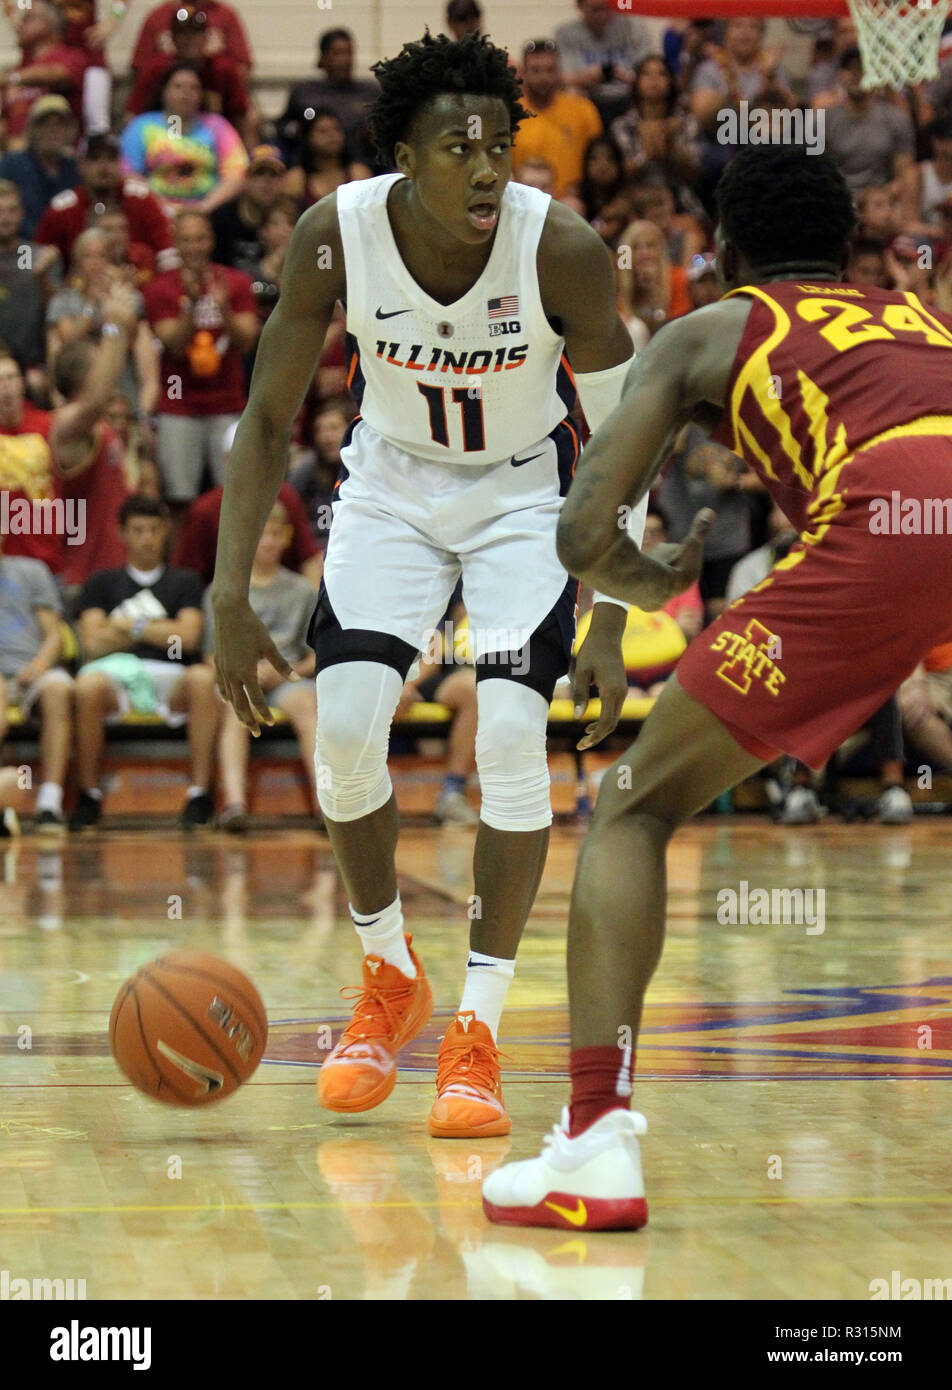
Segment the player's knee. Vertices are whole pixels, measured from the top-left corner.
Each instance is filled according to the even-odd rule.
[[[388,801],[393,790],[387,769],[389,728],[402,685],[398,672],[375,663],[359,663],[361,672],[344,663],[325,669],[318,677],[319,711],[315,752],[315,779],[323,813],[330,820],[348,822],[373,813]]]
[[[551,824],[550,784],[546,751],[546,730],[547,708],[539,695],[514,681],[488,680],[479,683],[479,721],[475,749],[482,799],[481,819],[492,828],[525,832],[544,828]]]

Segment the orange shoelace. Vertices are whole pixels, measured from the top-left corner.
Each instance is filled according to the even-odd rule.
[[[341,998],[347,1000],[354,999],[358,1001],[355,1006],[353,1018],[341,1037],[340,1042],[393,1038],[399,1030],[404,1020],[402,1012],[409,1006],[416,981],[408,981],[407,986],[388,989],[362,986],[344,987],[339,992]]]
[[[468,1083],[496,1094],[499,1088],[498,1059],[503,1056],[495,1046],[474,1040],[465,1045],[441,1051],[438,1065],[437,1092],[441,1092],[447,1086],[454,1083]]]

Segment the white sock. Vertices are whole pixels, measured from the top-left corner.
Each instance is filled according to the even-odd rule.
[[[201,787],[193,784],[188,788],[187,795],[187,800],[191,800],[197,797],[207,795],[206,788]]]
[[[508,989],[514,975],[515,961],[482,954],[471,950],[468,959],[465,984],[459,1012],[473,1011],[477,1020],[488,1026],[495,1042]]]
[[[394,966],[407,978],[416,978],[417,972],[409,953],[405,939],[401,900],[399,894],[393,903],[376,913],[360,914],[348,903],[350,913],[362,944],[365,955],[376,955],[382,957],[385,962]]]
[[[63,790],[60,785],[46,780],[40,786],[37,794],[36,807],[37,814],[48,811],[58,815],[62,814],[62,804]]]

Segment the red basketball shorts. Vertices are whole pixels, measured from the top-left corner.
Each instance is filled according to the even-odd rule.
[[[932,646],[952,639],[952,438],[908,436],[877,444],[842,467],[836,487],[845,505],[828,525],[807,533],[762,583],[733,604],[689,646],[676,668],[679,685],[718,717],[742,746],[767,762],[786,752],[816,769],[882,706]]]

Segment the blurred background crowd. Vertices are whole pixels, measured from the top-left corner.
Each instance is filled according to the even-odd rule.
[[[126,19],[126,4],[96,0],[4,0],[18,59],[0,74],[0,492],[0,737],[14,712],[42,721],[42,773],[34,805],[20,794],[13,768],[0,769],[0,835],[15,831],[15,807],[33,809],[38,830],[63,829],[63,789],[73,767],[75,829],[97,824],[103,808],[99,780],[104,725],[137,710],[187,724],[193,772],[182,823],[218,822],[236,831],[246,824],[242,730],[217,704],[208,660],[213,637],[206,591],[213,573],[221,490],[236,423],[245,404],[259,335],[281,292],[281,270],[296,219],[343,182],[387,172],[370,142],[365,113],[377,90],[346,27],[316,33],[313,68],[289,86],[280,114],[266,118],[256,100],[255,60],[238,5],[161,3],[144,17],[127,71],[110,66],[109,43]],[[568,204],[596,228],[616,260],[618,306],[638,352],[664,324],[719,297],[713,262],[714,190],[736,147],[724,135],[726,110],[821,112],[823,137],[855,193],[858,220],[846,278],[854,284],[913,291],[927,305],[952,314],[952,32],[944,37],[938,80],[907,92],[864,92],[857,36],[848,19],[786,25],[808,60],[793,75],[759,19],[687,20],[651,27],[602,0],[558,0],[550,29],[513,54],[530,112],[513,146],[514,176]],[[699,586],[660,615],[632,614],[625,650],[632,693],[655,695],[701,624],[762,578],[796,539],[753,473],[690,426],[681,436],[654,495],[645,546],[681,538],[700,505],[718,512]],[[347,393],[343,315],[338,311],[294,431],[286,481],[257,556],[253,595],[304,676],[313,668],[305,635],[326,545],[341,442],[355,408]],[[909,819],[901,725],[917,761],[952,770],[952,649],[938,647],[869,729],[873,760],[882,778],[881,819]],[[441,819],[474,820],[462,791],[472,768],[475,692],[450,654],[433,656],[405,692],[398,718],[423,697],[448,704],[457,726],[439,809]],[[823,811],[807,771],[788,768],[770,792],[786,820],[815,820]],[[451,0],[430,22],[446,33],[492,32],[493,0]],[[313,682],[309,699],[275,682],[272,700],[295,728],[308,769],[313,738]],[[87,504],[83,544],[35,519],[57,503]],[[169,655],[173,633],[186,647]]]

